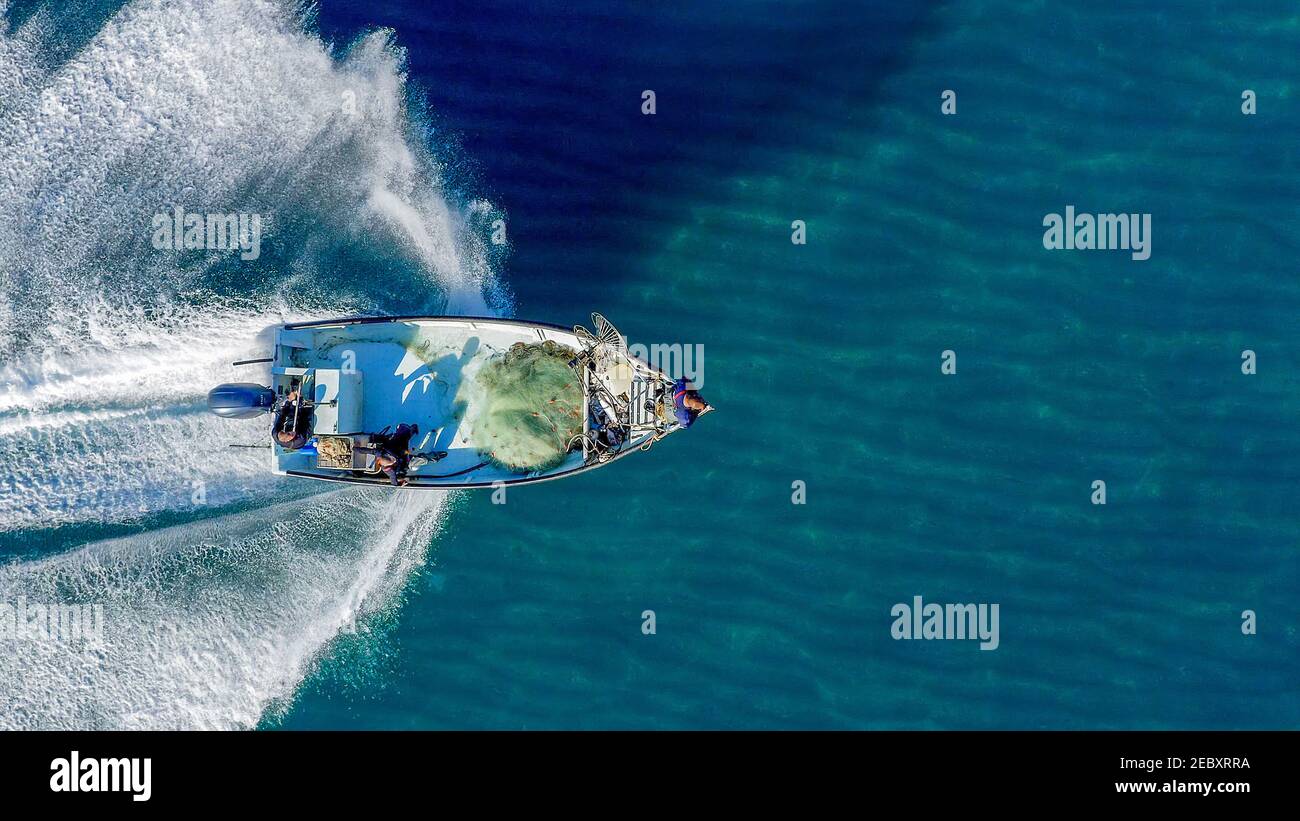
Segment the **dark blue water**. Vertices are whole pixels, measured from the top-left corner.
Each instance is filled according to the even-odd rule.
[[[522,315],[562,312],[577,292],[620,321],[633,339],[704,342],[710,395],[723,409],[691,434],[614,471],[516,495],[502,508],[479,496],[464,501],[389,637],[392,667],[341,699],[353,660],[344,654],[305,687],[285,726],[582,727],[1166,727],[1296,726],[1296,623],[1294,380],[1285,354],[1294,299],[1295,110],[1288,105],[1298,35],[1270,4],[1209,7],[1178,18],[1134,3],[1107,12],[969,4],[937,10],[876,4],[750,7],[733,14],[657,8],[649,18],[588,8],[506,13],[478,4],[419,20],[393,8],[377,15],[410,43],[413,71],[515,226],[508,278]],[[1141,263],[1122,253],[1045,253],[1040,220],[1066,206],[1153,213],[1155,256]],[[889,607],[917,595],[936,602],[1000,602],[1003,644],[991,653],[964,642],[893,642]],[[1251,377],[1240,373],[1240,352],[1248,347],[1276,365]],[[656,88],[661,107],[653,119],[635,113],[639,89]],[[1252,119],[1239,112],[1242,88],[1271,103]],[[958,116],[938,115],[940,90],[959,89]],[[791,246],[789,222],[810,222],[809,246]],[[940,376],[939,353],[958,350],[959,375]],[[325,32],[362,22],[324,9]],[[789,503],[793,480],[810,484],[807,506]],[[642,609],[657,611],[657,635],[638,631]],[[1108,481],[1107,506],[1090,504],[1093,480]],[[1258,635],[1242,635],[1242,610],[1262,619]]]

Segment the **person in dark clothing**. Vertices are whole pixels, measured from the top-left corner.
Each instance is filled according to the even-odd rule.
[[[686,379],[679,379],[674,385],[673,390],[674,412],[677,420],[682,428],[689,428],[703,411],[707,410],[711,407],[700,395],[696,390],[689,388]]]
[[[410,441],[419,431],[418,425],[409,425],[402,423],[391,435],[377,437],[378,453],[376,457],[376,466],[389,478],[393,487],[408,484],[406,473],[410,463]]]
[[[274,441],[285,450],[294,451],[303,448],[312,436],[312,408],[300,402],[299,391],[296,389],[287,395],[275,418],[272,430]]]

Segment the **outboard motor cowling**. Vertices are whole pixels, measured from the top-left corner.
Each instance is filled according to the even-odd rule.
[[[272,411],[275,401],[275,393],[268,387],[253,383],[226,383],[218,386],[209,391],[207,400],[209,411],[224,418],[237,419],[253,418]]]

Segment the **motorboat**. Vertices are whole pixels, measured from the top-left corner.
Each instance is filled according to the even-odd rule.
[[[420,489],[489,487],[540,482],[576,475],[611,463],[654,444],[682,427],[674,412],[674,378],[628,351],[625,338],[601,314],[592,314],[593,328],[489,317],[445,316],[356,317],[285,324],[273,329],[270,356],[233,363],[240,366],[269,365],[269,385],[247,382],[223,384],[209,391],[209,410],[228,419],[274,415],[284,435],[269,437],[270,465],[275,474],[326,481]],[[401,450],[400,481],[382,458]]]

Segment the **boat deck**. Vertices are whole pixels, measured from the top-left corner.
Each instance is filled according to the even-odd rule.
[[[302,378],[310,369],[341,374],[342,389],[331,389],[329,378],[318,378],[312,397],[318,402],[337,399],[337,408],[318,407],[315,433],[376,433],[402,423],[418,425],[420,431],[411,441],[414,452],[447,451],[445,459],[410,469],[408,476],[412,485],[469,486],[540,479],[542,472],[515,473],[485,462],[473,430],[476,408],[482,397],[473,377],[488,359],[519,342],[534,343],[550,339],[577,351],[578,343],[572,332],[563,329],[488,320],[435,319],[287,327],[277,333],[271,380],[277,393],[286,392],[291,381]],[[381,473],[367,478],[353,472],[318,468],[313,451],[287,451],[275,447],[272,456],[275,472],[327,479],[389,481]],[[559,466],[544,473],[548,476],[560,475],[584,466],[582,452],[574,452]],[[357,415],[355,405],[359,397],[361,408]]]

